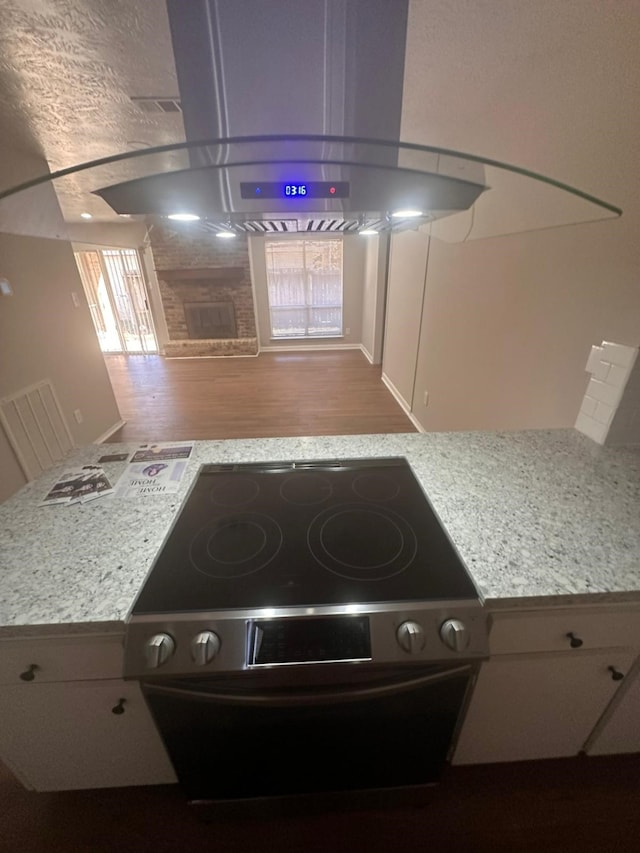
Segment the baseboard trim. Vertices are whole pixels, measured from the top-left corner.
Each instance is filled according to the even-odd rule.
[[[105,442],[109,438],[118,430],[126,424],[126,421],[120,420],[99,437],[94,440],[93,444],[100,444]]]
[[[195,355],[187,356],[169,356],[163,355],[162,357],[168,360],[189,360],[218,359],[247,358],[254,358],[258,356],[259,352],[254,353],[240,353],[225,355],[205,355],[199,356]]]
[[[428,431],[424,427],[411,412],[408,412],[407,415],[414,426],[419,433],[425,433]]]
[[[323,345],[309,345],[273,346],[269,345],[260,347],[260,352],[285,352],[290,351],[295,352],[305,351],[340,350],[357,350],[361,349],[361,344],[327,344]]]
[[[414,416],[407,402],[387,375],[383,372],[381,376],[382,381],[396,400],[418,432],[422,433],[426,433],[427,431]]]
[[[363,353],[371,365],[374,363],[373,356],[363,344],[360,344],[360,348]]]

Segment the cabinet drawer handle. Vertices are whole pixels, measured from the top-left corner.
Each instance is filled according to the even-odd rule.
[[[606,669],[611,673],[611,678],[615,681],[619,681],[624,678],[624,674],[618,670],[614,666],[610,666]]]
[[[115,706],[111,709],[113,714],[119,715],[124,714],[125,710],[124,706],[126,702],[126,698],[120,698]]]
[[[19,676],[21,680],[26,681],[33,681],[35,677],[35,672],[39,670],[39,666],[35,664],[31,664],[26,671],[22,672]]]
[[[570,646],[573,648],[580,648],[583,644],[583,640],[578,637],[572,632],[567,632],[566,637],[570,639]]]

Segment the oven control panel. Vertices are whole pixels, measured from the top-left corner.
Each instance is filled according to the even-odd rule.
[[[128,623],[125,638],[124,678],[159,677],[206,673],[226,673],[291,666],[356,664],[433,663],[488,658],[488,631],[486,611],[478,602],[464,605],[410,605],[389,611],[371,604],[354,613],[352,605],[341,608],[297,608],[239,612],[223,611],[212,613],[135,617]]]
[[[247,666],[251,668],[265,666],[371,660],[371,646],[369,618],[365,616],[327,616],[315,618],[296,618],[253,621],[248,624],[248,655]]]

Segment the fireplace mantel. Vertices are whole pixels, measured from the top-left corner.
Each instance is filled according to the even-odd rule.
[[[241,267],[216,267],[212,268],[208,267],[188,268],[163,270],[157,269],[156,273],[159,278],[171,284],[183,281],[187,282],[198,281],[207,281],[224,283],[239,282],[244,278],[245,270]]]

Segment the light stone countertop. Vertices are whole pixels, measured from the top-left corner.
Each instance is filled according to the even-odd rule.
[[[137,498],[104,497],[86,504],[40,507],[39,503],[68,464],[95,464],[103,453],[132,452],[138,444],[89,445],[80,449],[0,506],[0,636],[52,635],[57,633],[122,632],[123,623],[201,463],[406,456],[465,562],[487,606],[502,607],[640,601],[640,449],[604,449],[572,429],[504,433],[474,432],[262,439],[197,442],[178,495]],[[114,484],[127,463],[104,463],[105,470]]]

